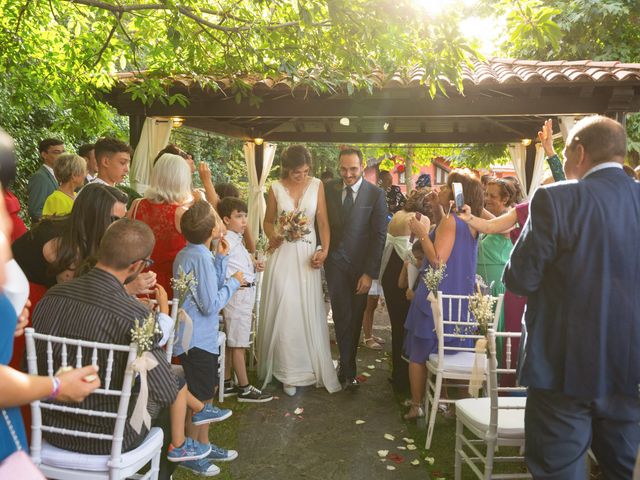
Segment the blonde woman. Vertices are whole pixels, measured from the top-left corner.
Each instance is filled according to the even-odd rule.
[[[54,164],[54,173],[59,183],[59,187],[47,198],[43,206],[42,217],[60,216],[64,216],[70,213],[77,194],[75,190],[84,184],[86,173],[86,161],[80,156],[73,154],[62,154],[56,160]]]
[[[200,200],[198,192],[192,192],[191,172],[189,166],[182,157],[174,154],[165,153],[157,161],[151,172],[150,185],[144,194],[144,198],[134,201],[128,214],[129,218],[140,220],[150,226],[154,233],[156,242],[151,257],[153,261],[153,270],[157,275],[156,281],[164,287],[167,292],[171,292],[172,265],[177,253],[186,245],[186,241],[181,232],[180,223],[183,214],[195,200]]]

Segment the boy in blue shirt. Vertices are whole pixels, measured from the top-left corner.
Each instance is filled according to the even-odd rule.
[[[229,246],[221,236],[223,229],[222,223],[211,206],[206,201],[197,201],[183,215],[180,222],[181,231],[188,243],[176,256],[173,266],[174,277],[178,278],[180,269],[186,273],[193,272],[197,284],[188,293],[182,306],[193,322],[193,331],[188,350],[184,351],[182,344],[184,325],[180,325],[174,349],[174,355],[178,356],[183,367],[189,392],[199,400],[207,404],[211,404],[217,382],[219,313],[244,280],[241,272],[237,272],[226,281],[226,274]],[[212,476],[218,474],[219,468],[211,461],[230,461],[237,457],[237,451],[224,449],[211,444],[212,450],[207,458],[185,462],[181,465],[201,475]],[[208,425],[193,424],[188,424],[189,436],[202,443],[208,443]],[[233,412],[210,407],[219,412],[218,422],[228,418]],[[215,257],[210,250],[213,239],[220,239]]]

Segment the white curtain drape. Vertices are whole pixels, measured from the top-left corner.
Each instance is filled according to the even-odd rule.
[[[577,117],[573,116],[559,116],[558,119],[562,136],[565,143],[566,143],[568,135],[570,131],[573,127],[577,121]]]
[[[145,121],[138,144],[134,152],[130,175],[131,186],[137,190],[142,195],[148,186],[153,159],[168,143],[172,127],[172,122],[168,119],[164,119],[148,117]]]
[[[526,194],[528,200],[530,200],[533,194],[542,181],[544,172],[544,164],[545,158],[544,151],[540,143],[535,144],[536,151],[535,160],[532,178],[528,190],[526,190],[527,181],[526,180],[526,149],[528,148],[521,144],[510,144],[508,147],[517,177]]]
[[[262,171],[260,179],[257,178],[255,159],[255,144],[247,141],[244,145],[244,155],[248,173],[249,185],[248,208],[248,224],[252,237],[256,242],[260,231],[266,210],[266,201],[264,197],[264,186],[274,160],[276,148],[276,144],[263,143],[263,162]]]

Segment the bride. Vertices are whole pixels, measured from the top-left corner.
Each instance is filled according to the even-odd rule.
[[[328,254],[330,237],[324,192],[322,183],[319,179],[308,176],[311,162],[311,155],[307,148],[301,145],[292,145],[282,153],[282,178],[272,184],[268,196],[264,230],[273,251],[266,265],[261,296],[260,315],[257,337],[259,375],[264,381],[265,387],[275,376],[283,385],[284,392],[291,396],[295,395],[297,386],[322,385],[331,393],[341,389],[331,356],[328,327],[322,292],[320,269]],[[279,215],[297,210],[307,217],[308,233],[298,240],[290,241],[285,239],[276,224]],[[316,250],[316,235],[314,227],[317,220],[321,245],[321,249]]]

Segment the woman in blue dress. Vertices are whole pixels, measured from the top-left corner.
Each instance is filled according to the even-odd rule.
[[[429,265],[436,267],[441,264],[446,264],[445,275],[438,289],[445,294],[470,295],[474,290],[477,255],[477,232],[460,219],[453,211],[449,212],[452,199],[452,182],[462,183],[465,200],[475,215],[481,215],[483,207],[483,190],[480,182],[474,178],[460,172],[452,172],[448,178],[447,184],[440,189],[434,210],[441,212],[441,218],[435,230],[429,234],[429,220],[410,219],[409,225],[411,230],[421,242],[426,257],[421,270],[421,277]],[[411,419],[424,415],[422,408],[427,375],[426,363],[431,353],[437,352],[437,339],[430,303],[427,299],[429,292],[422,280],[418,285],[405,322],[406,335],[405,342],[405,353],[409,360],[409,377],[411,388],[411,409],[404,418]],[[457,318],[457,307],[452,308],[450,313],[445,305],[443,313],[444,319]],[[460,340],[451,339],[462,344]]]

